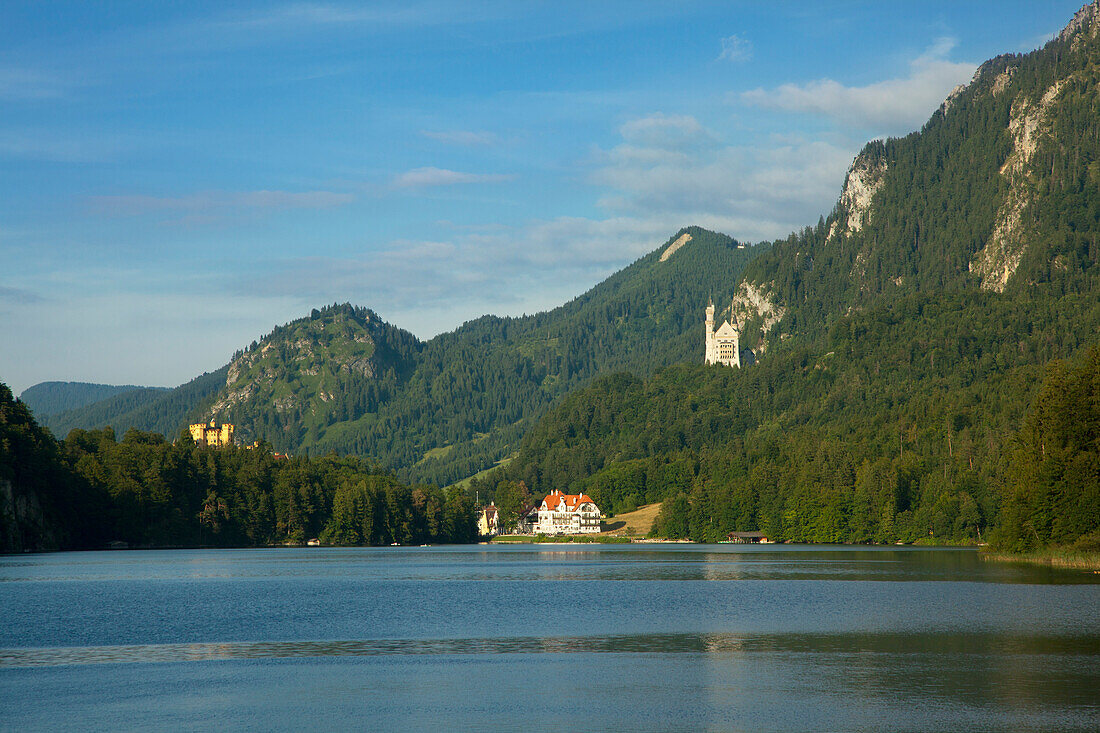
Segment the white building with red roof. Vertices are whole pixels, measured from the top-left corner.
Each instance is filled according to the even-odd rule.
[[[600,529],[601,516],[600,511],[592,499],[584,494],[565,494],[556,489],[544,498],[538,509],[538,519],[533,529],[535,533],[548,535],[598,533]]]

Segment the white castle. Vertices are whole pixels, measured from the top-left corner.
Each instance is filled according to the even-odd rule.
[[[740,367],[739,331],[728,321],[724,321],[718,329],[714,331],[714,316],[715,308],[712,302],[707,305],[705,324],[706,331],[705,340],[705,363]]]

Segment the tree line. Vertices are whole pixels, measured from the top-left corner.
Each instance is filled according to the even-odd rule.
[[[0,384],[0,481],[5,481],[13,498],[4,512],[2,547],[8,551],[26,548],[92,548],[117,540],[133,546],[259,546],[303,543],[313,537],[334,545],[374,545],[467,542],[477,539],[473,502],[463,491],[402,483],[392,472],[371,461],[332,454],[315,458],[277,456],[263,443],[255,448],[197,446],[186,431],[173,442],[158,434],[131,429],[119,440],[112,429],[74,430],[61,442],[36,424],[29,411]]]

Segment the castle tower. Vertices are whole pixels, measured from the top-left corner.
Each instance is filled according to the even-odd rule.
[[[714,364],[717,358],[714,339],[714,316],[715,308],[712,301],[707,304],[705,315],[705,364]]]
[[[714,325],[714,307],[712,302],[706,307],[705,334],[705,363],[740,367],[739,338],[739,333],[736,327],[729,321],[724,321],[715,332]],[[733,309],[731,303],[731,321],[733,317]]]

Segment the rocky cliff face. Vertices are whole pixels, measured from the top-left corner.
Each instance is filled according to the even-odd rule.
[[[759,331],[760,338],[752,352],[758,357],[763,355],[767,349],[767,336],[785,315],[787,309],[778,303],[773,293],[771,284],[765,283],[759,284],[743,281],[739,286],[734,296],[729,312],[731,321],[739,325],[743,336],[747,333],[746,329],[751,328]]]
[[[840,210],[844,213],[832,222],[829,234],[829,240],[839,236],[846,236],[861,230],[871,216],[872,204],[875,195],[882,187],[888,166],[886,159],[876,151],[868,149],[860,153],[854,160],[848,172],[839,202]]]
[[[1095,39],[1100,31],[1100,2],[1093,1],[1087,4],[1079,10],[1059,35],[1059,39],[1064,41],[1069,40],[1073,43],[1081,43],[1087,38]]]
[[[1013,102],[1011,116],[1008,126],[1013,142],[1012,150],[999,172],[1010,184],[997,216],[995,226],[987,244],[980,250],[970,264],[969,269],[979,277],[983,289],[1002,292],[1017,269],[1028,246],[1027,233],[1023,224],[1023,213],[1033,199],[1032,162],[1042,137],[1049,134],[1049,123],[1053,108],[1067,80],[1062,78],[1049,86],[1038,100],[1022,95]],[[993,83],[993,94],[1003,92],[1011,75],[1006,70]]]

